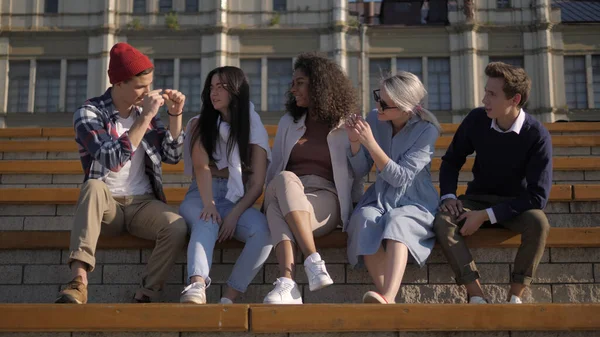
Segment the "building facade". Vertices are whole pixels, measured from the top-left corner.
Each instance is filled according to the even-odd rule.
[[[442,122],[459,122],[469,110],[482,104],[485,80],[484,69],[488,61],[500,60],[524,67],[533,80],[531,97],[526,107],[529,112],[546,122],[561,120],[600,120],[600,25],[595,17],[579,18],[568,13],[576,8],[567,0],[430,0],[425,2],[392,0],[373,4],[343,0],[0,0],[0,79],[0,127],[27,126],[70,126],[73,111],[88,98],[100,95],[110,86],[107,74],[110,47],[118,42],[128,42],[151,57],[155,65],[154,88],[174,87],[187,95],[186,118],[199,113],[205,76],[215,67],[226,65],[240,66],[246,73],[251,84],[251,98],[266,124],[276,124],[283,111],[285,93],[289,87],[294,57],[303,52],[317,51],[333,59],[343,67],[355,85],[364,112],[374,108],[371,93],[382,73],[406,70],[418,74],[429,92],[425,106],[434,112]],[[411,24],[398,24],[397,19],[406,17],[416,3],[422,16]]]

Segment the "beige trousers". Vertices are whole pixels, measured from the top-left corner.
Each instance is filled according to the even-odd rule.
[[[334,183],[317,175],[309,175],[300,177],[289,171],[283,171],[276,175],[266,188],[264,208],[274,246],[285,240],[295,242],[293,235],[285,219],[286,215],[293,211],[305,211],[311,214],[311,226],[314,237],[319,237],[329,233],[340,225],[340,207]]]
[[[95,251],[100,234],[110,236],[115,236],[128,232],[137,237],[155,241],[155,246],[142,275],[141,288],[138,293],[154,299],[163,287],[168,274],[177,256],[185,245],[187,237],[187,226],[183,218],[173,209],[162,201],[156,199],[154,195],[147,195],[113,198],[106,184],[100,180],[90,179],[82,186],[75,214],[73,227],[71,232],[70,245],[69,266],[75,259],[89,265],[89,272],[95,268]]]

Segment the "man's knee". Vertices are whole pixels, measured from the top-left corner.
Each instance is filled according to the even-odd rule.
[[[548,234],[550,230],[550,225],[546,215],[542,210],[536,210],[529,210],[521,214],[520,219],[525,227],[523,235],[539,238],[545,238]]]
[[[107,189],[107,185],[102,181],[98,179],[87,179],[89,180],[85,181],[81,188],[81,191],[99,192],[103,192]]]
[[[434,219],[433,226],[434,233],[439,236],[439,235],[443,235],[456,226],[452,220],[452,217],[449,213],[445,212],[438,212],[435,217]]]
[[[164,235],[172,240],[177,241],[185,241],[187,237],[188,228],[186,223],[183,218],[178,216],[178,217],[174,219],[163,229]]]

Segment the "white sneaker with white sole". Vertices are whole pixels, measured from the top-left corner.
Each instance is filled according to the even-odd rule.
[[[512,295],[510,300],[509,303],[512,304],[521,304],[523,303],[520,297],[513,295]]]
[[[303,304],[302,296],[297,283],[290,279],[281,277],[276,280],[274,284],[275,288],[267,294],[262,303],[273,304]]]
[[[180,299],[180,303],[185,303],[206,304],[206,295],[205,291],[206,287],[204,282],[194,282],[186,287],[182,292]]]
[[[478,296],[472,296],[469,301],[469,304],[487,304],[489,303],[485,298]]]
[[[318,253],[314,253],[307,257],[304,263],[305,270],[309,283],[309,287],[310,291],[314,291],[322,289],[334,283],[326,269],[325,265],[325,261],[323,261]]]
[[[233,301],[228,298],[224,297],[220,299],[220,304],[233,304]]]

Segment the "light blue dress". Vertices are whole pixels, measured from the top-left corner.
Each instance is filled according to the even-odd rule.
[[[439,203],[439,195],[431,180],[430,165],[439,131],[434,125],[422,119],[415,114],[395,136],[391,123],[377,120],[377,110],[373,110],[367,118],[375,139],[381,148],[391,159],[381,171],[377,171],[376,182],[369,187],[356,207],[346,229],[348,233],[348,259],[351,265],[362,264],[362,256],[375,254],[385,239],[395,240],[405,244],[416,262],[422,267],[430,254],[435,242],[432,223]],[[355,156],[348,150],[348,158],[356,178],[365,176],[369,173],[374,162],[367,150],[362,146]]]

